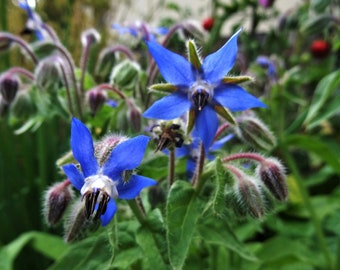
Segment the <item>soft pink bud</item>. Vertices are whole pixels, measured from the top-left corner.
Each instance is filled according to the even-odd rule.
[[[53,226],[57,224],[61,219],[72,199],[73,193],[70,187],[70,183],[69,179],[64,181],[56,184],[50,187],[47,191],[45,195],[44,206],[44,213],[46,221],[48,225]]]
[[[263,183],[275,198],[280,201],[285,201],[288,196],[288,190],[286,182],[285,170],[282,164],[277,159],[273,158],[269,158],[259,164],[256,170],[257,175],[261,179]]]

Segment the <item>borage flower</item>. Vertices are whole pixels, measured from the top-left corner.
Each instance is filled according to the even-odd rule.
[[[75,164],[70,164],[63,166],[63,170],[76,189],[80,191],[83,199],[85,199],[85,208],[87,217],[96,219],[100,218],[103,226],[107,225],[114,215],[117,209],[114,199],[125,199],[129,200],[135,198],[143,188],[156,184],[156,180],[134,174],[133,171],[141,162],[149,140],[149,137],[141,135],[130,139],[119,142],[113,149],[106,160],[100,165],[95,155],[93,142],[90,132],[85,125],[77,119],[73,117],[71,129],[71,146],[74,157],[80,164],[82,172],[80,172]]]
[[[224,46],[214,53],[206,57],[202,63],[197,51],[195,44],[189,40],[187,44],[189,55],[189,62],[181,56],[170,51],[153,41],[148,41],[147,44],[149,50],[159,68],[160,72],[168,84],[159,84],[151,86],[151,89],[170,92],[171,94],[157,101],[144,113],[144,117],[149,118],[168,120],[180,117],[180,116],[189,110],[188,129],[189,132],[195,126],[199,136],[203,143],[206,151],[209,149],[218,128],[218,120],[217,113],[233,124],[237,123],[229,111],[241,111],[256,107],[266,107],[261,101],[249,94],[241,87],[236,84],[251,79],[247,76],[231,77],[226,76],[233,66],[237,55],[237,37],[241,30],[237,31]]]

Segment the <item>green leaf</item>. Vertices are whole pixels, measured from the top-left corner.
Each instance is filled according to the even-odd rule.
[[[143,260],[145,263],[144,268],[147,269],[166,269],[168,268],[165,264],[160,254],[160,250],[158,248],[153,235],[148,228],[142,227],[138,232],[136,238],[136,240],[139,245],[143,251]]]
[[[65,270],[63,269],[84,270],[107,269],[109,265],[110,259],[112,255],[111,252],[106,231],[100,234],[96,234],[77,243],[70,245],[68,251],[61,257],[57,260],[55,264],[50,267],[49,270]]]
[[[257,259],[237,237],[232,230],[228,224],[220,219],[212,218],[209,222],[205,222],[205,224],[200,222],[200,226],[197,226],[198,232],[200,236],[205,242],[210,244],[215,245],[223,246],[236,253],[243,258],[250,261],[257,261]]]
[[[295,146],[314,153],[322,160],[332,167],[334,171],[338,174],[340,174],[340,162],[338,153],[334,152],[333,149],[316,137],[300,135],[291,135],[286,138],[286,143],[290,145],[291,146]]]
[[[198,218],[201,212],[201,207],[195,192],[190,183],[183,181],[176,181],[171,187],[166,207],[167,234],[170,262],[174,269],[182,269],[186,258]]]
[[[123,269],[127,269],[132,265],[138,260],[142,258],[143,258],[143,251],[138,247],[131,247],[133,248],[125,249],[117,254],[117,255],[114,259],[112,266],[116,268]]]
[[[338,87],[340,84],[340,70],[338,70],[328,75],[321,80],[317,86],[307,115],[305,120],[304,123],[307,127],[308,128],[312,128],[309,126],[313,124],[312,120],[313,121],[316,117],[317,118],[320,111],[325,105],[333,93]],[[320,121],[320,118],[318,118],[318,121]]]
[[[57,259],[60,255],[66,248],[66,245],[63,240],[59,237],[40,232],[28,232],[21,235],[13,241],[0,249],[0,269],[7,270],[13,269],[13,265],[16,258],[22,250],[26,245],[30,245],[36,250],[45,256],[52,259]]]

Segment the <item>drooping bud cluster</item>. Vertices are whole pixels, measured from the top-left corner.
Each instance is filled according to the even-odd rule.
[[[275,158],[265,158],[260,155],[252,153],[238,153],[225,158],[222,162],[228,162],[225,165],[226,169],[230,172],[234,180],[231,188],[227,187],[226,194],[226,199],[228,204],[237,215],[246,216],[248,215],[254,218],[260,218],[264,216],[266,212],[269,212],[273,207],[275,199],[281,202],[287,200],[288,194],[288,190],[286,182],[285,171],[284,167],[280,161]],[[228,164],[231,160],[246,159],[249,161],[258,163],[255,172],[251,173],[242,166]]]
[[[153,125],[151,129],[151,131],[155,140],[157,144],[156,151],[160,151],[166,149],[171,149],[175,147],[181,147],[184,141],[184,132],[181,127],[181,125],[179,121],[159,121],[158,124]]]

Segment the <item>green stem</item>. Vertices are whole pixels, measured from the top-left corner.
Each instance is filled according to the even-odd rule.
[[[327,269],[334,269],[333,267],[331,255],[327,246],[326,240],[323,232],[321,222],[311,201],[309,196],[308,191],[305,185],[302,177],[300,174],[295,162],[288,149],[287,146],[283,144],[281,148],[283,154],[288,166],[293,174],[300,193],[302,197],[304,204],[307,209],[309,213],[316,232],[316,236],[328,267]]]
[[[140,204],[141,202],[142,201],[138,201],[137,198],[133,200],[128,200],[128,203],[131,209],[140,223],[141,225],[145,224],[146,220],[145,222],[146,215],[145,217],[145,212],[143,210],[143,206],[142,208]]]
[[[168,180],[169,188],[171,187],[174,182],[175,172],[175,149],[171,149],[170,151],[169,160],[169,171],[168,175],[169,173]]]

